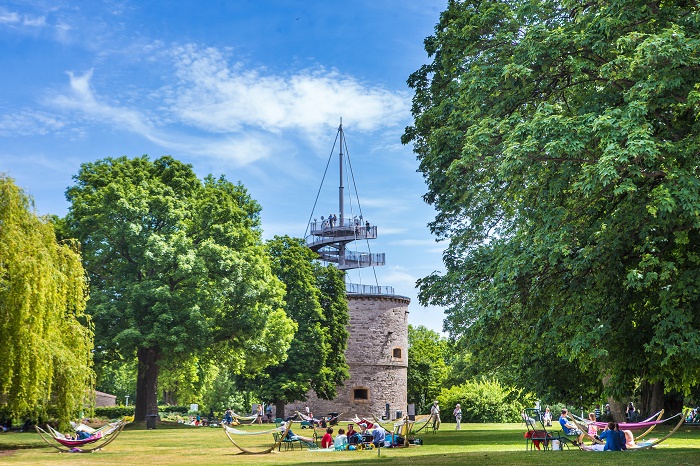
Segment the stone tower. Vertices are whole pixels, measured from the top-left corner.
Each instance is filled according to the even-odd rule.
[[[407,413],[407,378],[408,312],[409,298],[395,295],[393,287],[345,283],[349,310],[349,337],[346,355],[350,376],[338,390],[338,396],[333,400],[320,400],[310,391],[307,402],[298,402],[287,405],[285,412],[302,411],[308,405],[317,418],[332,412],[344,413],[341,418],[384,416],[393,419]],[[347,218],[344,211],[343,160],[344,135],[341,121],[338,131],[340,143],[339,160],[340,179],[339,194],[339,218],[312,222],[306,244],[318,254],[321,260],[336,264],[339,269],[344,270],[384,265],[386,256],[382,253],[354,252],[347,246],[356,241],[377,239],[377,226],[363,220],[362,213],[357,217]]]

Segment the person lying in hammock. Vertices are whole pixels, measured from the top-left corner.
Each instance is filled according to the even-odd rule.
[[[316,446],[316,445],[313,438],[307,437],[297,435],[292,432],[291,427],[287,432],[286,438],[287,440],[304,442],[305,443],[310,446]],[[281,425],[283,427],[287,426],[285,422],[284,421]]]

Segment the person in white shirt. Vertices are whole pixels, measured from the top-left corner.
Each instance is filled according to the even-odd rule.
[[[438,431],[441,423],[440,416],[440,410],[437,399],[433,404],[431,408],[430,415],[431,413],[431,419],[433,423],[433,429]]]
[[[461,408],[460,404],[456,404],[456,406],[453,412],[456,422],[456,429],[454,430],[460,430],[461,426],[462,411]]]

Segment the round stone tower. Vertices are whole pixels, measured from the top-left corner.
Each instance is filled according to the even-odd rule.
[[[347,283],[346,288],[349,311],[349,337],[346,355],[350,376],[337,390],[337,397],[333,400],[321,400],[311,391],[306,402],[295,402],[286,406],[285,412],[291,414],[295,409],[303,413],[307,405],[317,418],[333,412],[343,413],[340,419],[348,419],[356,416],[369,418],[373,415],[393,419],[407,413],[407,378],[408,312],[409,298],[395,295],[391,286],[375,286]],[[306,237],[307,245],[324,261],[336,264],[339,269],[344,270],[385,265],[385,253],[355,252],[346,247],[349,243],[377,239],[377,226],[363,220],[362,214],[349,218],[344,215],[343,157],[344,135],[341,121],[338,131],[340,152],[339,218],[321,219],[310,224],[310,234]]]
[[[297,402],[287,405],[285,412],[290,414],[297,410],[303,413],[306,405],[317,418],[333,412],[343,413],[341,420],[356,417],[371,419],[372,415],[394,419],[406,414],[407,402],[407,359],[409,298],[392,294],[360,293],[347,292],[349,311],[349,337],[346,355],[350,376],[337,390],[337,397],[333,400],[319,400],[314,393],[310,391],[307,402]],[[366,287],[370,292],[373,287]],[[387,287],[381,287],[385,292]]]

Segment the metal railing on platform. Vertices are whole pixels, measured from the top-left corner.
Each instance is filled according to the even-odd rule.
[[[366,285],[350,283],[346,283],[346,292],[350,294],[364,294],[387,295],[395,295],[394,288],[390,286],[378,286]]]

